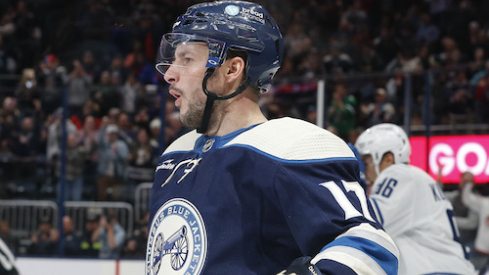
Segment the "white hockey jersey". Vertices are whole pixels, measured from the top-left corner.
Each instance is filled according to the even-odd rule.
[[[467,251],[459,241],[459,235],[453,216],[453,208],[437,184],[428,174],[416,167],[403,164],[395,164],[382,171],[374,183],[370,197],[377,218],[387,232],[394,240],[400,252],[399,275],[437,274],[475,274],[475,269],[468,259]]]

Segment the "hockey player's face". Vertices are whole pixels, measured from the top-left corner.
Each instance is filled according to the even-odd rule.
[[[363,157],[362,155],[362,160],[365,166],[365,173],[366,181],[367,185],[372,185],[377,177],[378,176],[375,169],[375,165],[371,156],[372,155],[364,155]]]
[[[179,45],[175,53],[175,60],[164,75],[164,79],[170,84],[169,93],[175,97],[175,106],[180,109],[180,119],[183,125],[197,129],[200,125],[206,101],[206,96],[202,90],[202,83],[206,68],[205,66],[208,58],[209,48],[203,43],[187,43]]]

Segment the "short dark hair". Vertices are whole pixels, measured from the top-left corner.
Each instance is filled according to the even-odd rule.
[[[226,56],[226,60],[229,59],[236,57],[239,57],[243,59],[245,63],[245,74],[248,62],[248,55],[246,51],[239,49],[234,48],[230,48],[228,51]]]

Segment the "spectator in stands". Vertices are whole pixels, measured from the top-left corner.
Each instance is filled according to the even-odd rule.
[[[0,109],[0,113],[1,125],[0,134],[3,140],[9,140],[15,133],[18,129],[18,125],[20,124],[21,118],[21,113],[17,106],[17,100],[13,97],[5,97],[3,101],[2,106]]]
[[[101,118],[102,113],[101,115],[100,107],[97,102],[93,101],[95,100],[90,99],[85,102],[82,108],[83,116],[83,117],[92,116],[96,117],[97,118]]]
[[[20,241],[17,237],[12,235],[10,229],[10,224],[8,220],[0,220],[0,239],[2,239],[12,252],[13,253],[17,255],[20,242],[18,241]]]
[[[355,125],[356,117],[356,113],[355,109],[356,101],[354,97],[348,94],[348,92],[344,84],[340,83],[335,85],[335,89],[332,96],[332,100],[330,105],[327,111],[327,120],[330,126],[332,126],[337,130],[339,138],[340,137],[347,142],[350,130],[354,129]]]
[[[81,248],[80,255],[84,257],[97,258],[99,255],[102,244],[98,239],[94,238],[95,233],[99,227],[99,221],[100,217],[97,214],[89,212],[87,215],[87,219],[85,223],[85,227],[81,238],[80,247]]]
[[[313,79],[318,76],[322,74],[323,70],[323,69],[321,61],[321,55],[317,49],[315,48],[311,48],[307,55],[305,56],[303,61],[299,64],[297,69],[297,73],[305,79]]]
[[[284,44],[286,56],[290,58],[295,65],[298,65],[301,60],[306,56],[311,47],[311,40],[306,34],[303,24],[297,22],[293,22],[288,28],[284,36]]]
[[[429,13],[423,13],[421,19],[420,26],[418,27],[416,36],[421,42],[434,43],[439,40],[440,33],[439,28],[432,22],[431,17]]]
[[[79,139],[75,133],[68,133],[67,136],[65,158],[65,176],[64,181],[65,189],[64,200],[73,201],[79,201],[82,199],[83,189],[83,179],[84,165],[88,155],[88,152],[84,146],[80,144]],[[58,183],[57,190],[58,198],[61,197],[62,184],[61,177],[61,159],[57,167],[57,176],[60,180]]]
[[[382,70],[384,66],[384,62],[381,57],[370,45],[366,44],[360,46],[360,54],[355,63],[356,63],[358,68],[360,72],[367,73],[375,72],[380,71]]]
[[[101,72],[101,62],[98,60],[96,61],[94,56],[92,52],[88,50],[83,53],[82,60],[80,64],[82,67],[84,71],[92,81],[93,82],[97,82],[99,79]]]
[[[167,127],[165,127],[165,144],[170,144],[179,137],[186,133],[190,131],[191,129],[187,127],[183,127],[178,112],[174,112],[170,114],[170,115],[167,119]]]
[[[489,99],[489,92],[488,77],[479,77],[477,85],[474,89],[473,103],[474,113],[474,123],[487,123],[489,116],[489,112],[487,106]]]
[[[394,32],[391,26],[383,26],[380,30],[379,36],[374,39],[373,42],[374,48],[380,56],[384,62],[384,66],[388,64],[392,60],[396,57],[397,53],[401,46],[401,42],[395,37]]]
[[[372,126],[381,123],[390,123],[394,121],[395,109],[392,103],[389,103],[386,90],[383,88],[378,88],[375,92],[375,102],[367,105],[362,105],[363,107],[361,109],[362,113],[368,117],[367,124],[368,126]]]
[[[54,54],[49,54],[39,63],[40,70],[37,76],[37,80],[40,90],[41,90],[42,108],[44,114],[48,115],[54,112],[61,104],[61,92],[64,87],[64,82],[66,78],[66,68],[59,65],[59,60]]]
[[[119,54],[117,54],[112,57],[111,63],[109,67],[109,71],[111,75],[115,75],[119,76],[119,80],[124,83],[127,77],[127,67],[126,69],[123,65],[123,59],[121,55]]]
[[[324,68],[326,73],[336,75],[338,74],[341,75],[348,73],[352,69],[353,63],[352,65],[352,60],[350,56],[347,52],[341,51],[341,45],[337,43],[332,43],[330,47],[330,54],[328,54],[323,58],[323,62]]]
[[[38,122],[40,118],[24,117],[21,123],[20,129],[12,134],[11,146],[11,150],[18,160],[16,167],[17,176],[20,181],[28,191],[26,192],[34,192],[37,187],[37,181],[39,180],[36,176],[38,165],[38,160],[41,151],[40,134]],[[29,196],[34,194],[26,194]]]
[[[126,234],[125,230],[122,227],[118,222],[116,212],[111,208],[107,213],[107,215],[101,216],[99,226],[95,231],[92,237],[93,242],[97,241],[101,242],[101,248],[99,254],[99,258],[106,259],[115,259],[119,258],[122,249]]]
[[[48,166],[52,170],[53,182],[57,183],[58,181],[57,175],[56,171],[61,152],[62,126],[61,124],[63,115],[63,110],[59,107],[54,114],[49,115],[46,121],[47,131],[46,158]],[[71,120],[67,119],[65,120],[67,133],[76,133],[77,130],[76,127]]]
[[[145,213],[145,214],[141,220],[137,221],[136,228],[133,233],[132,237],[126,240],[122,254],[123,258],[145,258],[146,245],[148,237],[148,229],[149,215],[149,211]]]
[[[1,30],[2,26],[0,26],[0,74],[12,74],[16,72],[17,68],[17,63],[16,63],[13,51],[10,46],[6,44],[4,37],[4,35]]]
[[[118,115],[117,120],[117,125],[119,129],[119,139],[123,140],[128,145],[126,146],[131,147],[134,143],[136,141],[138,129],[133,124],[130,117],[127,113],[122,112]]]
[[[90,90],[92,83],[92,78],[85,70],[79,60],[73,60],[73,69],[68,75],[66,84],[67,88],[68,105],[70,112],[70,114],[82,118],[82,109],[85,102],[89,100],[90,96]]]
[[[145,256],[145,252],[144,248],[143,250],[140,249],[141,245],[136,237],[133,236],[125,241],[124,246],[121,252],[121,258],[138,259],[143,259]]]
[[[31,243],[27,250],[28,254],[32,255],[45,256],[52,256],[56,254],[56,248],[59,237],[59,233],[56,229],[52,228],[52,224],[51,220],[43,217],[38,222],[38,231],[31,236]]]
[[[108,124],[110,125],[105,125],[100,129],[99,136],[99,156],[100,156],[98,164],[98,182],[97,180],[98,192],[97,199],[101,201],[109,200],[117,200],[121,198],[122,187],[125,179],[127,164],[127,159],[129,152],[128,147],[124,141],[118,139],[119,128],[114,124]]]
[[[62,221],[63,225],[63,234],[64,234],[62,246],[63,256],[76,257],[80,256],[81,251],[81,237],[79,233],[75,231],[71,217],[67,216],[64,216]]]
[[[472,210],[478,213],[478,225],[477,234],[475,240],[474,248],[474,252],[471,256],[471,260],[477,269],[482,269],[486,267],[489,263],[489,198],[480,195],[473,192],[473,182],[467,182],[462,191],[462,200],[465,205]]]
[[[28,115],[32,116],[41,113],[41,102],[40,95],[36,80],[35,69],[27,68],[23,70],[21,79],[17,88],[15,92],[15,95],[18,101],[18,106],[22,113]]]
[[[16,6],[15,15],[13,18],[15,25],[15,36],[16,44],[18,48],[22,54],[19,55],[19,68],[24,68],[32,66],[38,56],[36,55],[41,52],[40,45],[42,34],[39,28],[36,24],[36,19],[34,13],[31,12],[27,6],[26,1],[20,0],[22,1],[17,1]]]
[[[160,147],[159,142],[160,136],[161,122],[160,118],[157,117],[152,119],[149,125],[150,133],[150,142],[151,146],[155,148],[159,148]]]
[[[121,97],[122,101],[121,106],[122,111],[126,112],[130,115],[134,115],[136,111],[136,100],[138,92],[142,87],[141,86],[141,85],[134,74],[129,74],[125,83],[121,89],[120,91],[121,93]]]
[[[463,88],[461,88],[456,90],[451,94],[450,99],[449,108],[450,122],[452,125],[463,124],[468,124],[472,123],[473,115],[472,105],[471,98],[470,94],[468,90]]]
[[[470,254],[471,258],[476,257],[474,249],[474,243],[476,236],[477,232],[478,220],[478,213],[474,211],[464,204],[462,197],[462,193],[465,186],[470,183],[473,183],[474,175],[470,172],[465,172],[461,175],[457,190],[449,191],[444,191],[444,194],[451,203],[453,207],[453,214],[460,233],[460,242],[465,245],[470,249]],[[443,167],[439,167],[439,173],[441,176],[442,168]],[[439,183],[443,184],[439,179]]]
[[[3,241],[0,237],[0,260],[1,258],[0,265],[0,274],[9,275],[17,275],[19,274],[18,269],[15,263],[15,257],[8,247]]]
[[[443,38],[442,37],[441,43],[442,47],[442,51],[438,53],[432,55],[431,62],[433,67],[444,67],[452,61],[453,63],[453,55],[457,56],[458,47],[457,42],[451,37],[447,36]]]
[[[107,114],[111,108],[118,108],[120,105],[120,98],[119,85],[113,81],[112,76],[109,71],[106,70],[101,72],[99,84],[93,85],[92,90],[92,96],[94,100],[100,107],[100,112],[103,114]]]
[[[140,128],[149,128],[150,120],[151,122],[150,117],[148,113],[148,109],[145,107],[138,110],[134,118],[134,124],[138,126]]]
[[[126,201],[133,202],[134,200],[135,189],[138,184],[145,182],[152,182],[154,172],[154,168],[157,163],[158,158],[157,147],[152,146],[149,137],[148,129],[143,128],[138,131],[136,142],[130,147],[130,152],[128,156],[128,162],[127,177],[124,194],[126,194]]]
[[[89,115],[85,117],[82,128],[79,135],[82,145],[87,153],[84,165],[83,179],[84,183],[84,190],[88,191],[83,193],[90,199],[95,199],[97,191],[96,185],[97,167],[99,155],[98,152],[98,144],[99,130],[97,129],[96,120],[94,116]]]

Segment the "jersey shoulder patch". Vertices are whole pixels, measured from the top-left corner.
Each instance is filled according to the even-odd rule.
[[[175,152],[184,152],[193,150],[196,142],[198,138],[202,136],[202,134],[199,134],[194,130],[187,133],[180,137],[168,146],[166,150],[164,151],[163,155]]]
[[[226,144],[225,146],[238,146],[249,147],[252,149],[279,159],[291,161],[300,161],[321,160],[333,158],[355,158],[354,154],[344,141],[332,133],[313,124],[302,120],[290,118],[281,118],[268,121],[253,128],[241,134]]]

